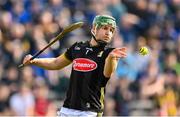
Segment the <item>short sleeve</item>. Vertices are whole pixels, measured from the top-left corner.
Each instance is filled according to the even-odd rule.
[[[77,44],[77,42],[75,43],[70,47],[66,50],[65,55],[66,58],[72,61],[73,59],[73,54],[74,48]]]

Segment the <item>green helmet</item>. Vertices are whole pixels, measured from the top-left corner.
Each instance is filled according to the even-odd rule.
[[[98,28],[99,28],[105,25],[112,25],[113,28],[116,28],[116,23],[115,18],[111,17],[113,16],[105,15],[98,15],[94,18],[93,22],[93,26],[94,25]]]

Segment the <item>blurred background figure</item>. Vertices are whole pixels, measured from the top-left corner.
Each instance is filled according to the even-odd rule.
[[[12,96],[10,99],[10,108],[11,108],[14,115],[17,116],[28,116],[26,115],[32,116],[34,112],[34,103],[35,105],[34,95],[33,95],[30,87],[26,83],[22,83],[21,85],[20,83],[19,90],[19,91],[13,95]]]
[[[128,58],[119,60],[118,67],[107,87],[105,107],[104,115],[111,116],[134,116],[180,116],[180,38],[180,0],[16,0],[0,0],[0,95],[0,116],[52,116],[56,115],[56,111],[63,102],[69,81],[70,67],[68,67],[62,71],[47,71],[34,66],[28,66],[21,69],[17,67],[22,61],[22,59],[27,53],[34,54],[41,49],[48,43],[67,26],[74,22],[81,21],[86,22],[83,27],[65,36],[61,41],[57,42],[40,55],[39,57],[56,57],[65,51],[70,45],[76,41],[85,41],[92,35],[89,31],[94,16],[101,14],[109,14],[116,18],[118,27],[113,40],[110,46],[119,47],[125,46],[128,47]],[[141,46],[147,46],[151,52],[146,56],[139,55],[138,51]]]
[[[49,96],[49,91],[48,87],[43,80],[39,81],[36,81],[35,87],[34,87],[35,103],[34,112],[35,110],[34,115],[37,116],[56,116],[56,113],[55,115],[56,111],[55,104],[52,103],[52,101],[50,101]]]
[[[0,98],[0,116],[11,116],[12,114],[9,101],[10,94],[10,90],[8,86],[9,85],[6,85],[2,83],[0,85],[0,95],[1,93]]]

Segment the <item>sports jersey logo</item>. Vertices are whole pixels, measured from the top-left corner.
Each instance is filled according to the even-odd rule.
[[[92,71],[97,68],[97,63],[91,60],[84,58],[78,58],[74,60],[73,63],[73,69],[77,71],[88,72],[88,71]]]

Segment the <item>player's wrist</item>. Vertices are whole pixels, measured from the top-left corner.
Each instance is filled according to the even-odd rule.
[[[30,61],[30,62],[28,63],[32,65],[37,63],[37,59],[34,59]]]
[[[118,58],[112,54],[109,54],[107,58],[109,60],[118,60]]]

